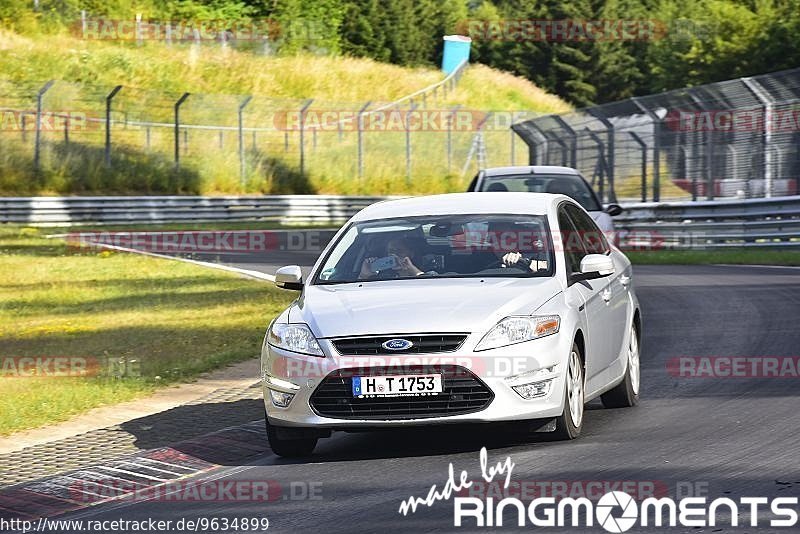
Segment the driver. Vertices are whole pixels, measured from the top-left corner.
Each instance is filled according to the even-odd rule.
[[[544,247],[542,240],[531,230],[525,230],[513,224],[500,224],[491,226],[490,233],[494,258],[484,269],[501,268],[516,268],[525,271],[536,271],[547,267],[540,264],[544,263],[535,258],[537,252]],[[524,249],[527,254],[522,254]]]

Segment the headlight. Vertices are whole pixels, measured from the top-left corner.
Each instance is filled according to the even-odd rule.
[[[289,351],[316,356],[324,357],[325,356],[315,337],[306,324],[280,324],[276,323],[271,326],[267,337],[269,344]]]
[[[560,320],[559,316],[546,316],[532,317],[516,316],[508,317],[502,320],[496,325],[483,337],[474,350],[479,351],[497,348],[527,341],[547,336],[559,332]]]

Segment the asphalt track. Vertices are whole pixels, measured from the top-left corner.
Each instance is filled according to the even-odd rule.
[[[366,434],[339,434],[320,442],[312,459],[291,462],[268,453],[248,466],[227,466],[217,475],[240,481],[273,480],[284,488],[283,498],[273,502],[145,502],[105,504],[68,516],[82,519],[129,520],[228,517],[268,517],[271,532],[437,532],[454,530],[452,502],[442,501],[407,516],[398,513],[400,502],[412,495],[424,498],[433,483],[440,487],[446,482],[450,461],[457,472],[467,470],[471,479],[480,480],[479,449],[486,445],[491,463],[510,457],[515,464],[512,481],[649,481],[678,497],[678,487],[705,490],[710,498],[800,496],[800,378],[681,378],[667,372],[667,362],[674,357],[705,356],[791,357],[800,355],[800,269],[712,266],[636,266],[633,279],[641,302],[644,321],[641,405],[631,409],[607,410],[592,402],[581,438],[572,442],[550,442],[541,433],[525,439],[486,428],[396,431]],[[282,257],[232,256],[218,259],[241,267],[273,273],[276,266],[292,262],[309,266],[316,254],[304,253]],[[658,529],[665,532],[796,532],[798,531],[721,527]],[[287,499],[286,488],[318,487],[319,499]],[[596,526],[592,529],[569,528],[563,530],[605,532]],[[630,532],[652,531],[635,526]]]

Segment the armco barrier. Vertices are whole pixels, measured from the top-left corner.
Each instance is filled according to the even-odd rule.
[[[752,247],[800,247],[800,196],[787,196],[764,199],[684,202],[678,203],[639,203],[625,204],[626,211],[615,219],[619,244],[624,248],[663,248],[686,249]]]
[[[142,224],[178,222],[250,221],[270,221],[286,223],[302,222],[340,224],[364,207],[390,197],[353,197],[314,195],[286,195],[253,197],[239,196],[209,197],[193,196],[99,197],[60,197],[0,198],[0,222],[24,224],[39,226],[67,226],[85,224]]]
[[[176,222],[267,221],[286,223],[302,223],[341,224],[359,210],[373,203],[394,197],[355,197],[315,195],[287,195],[251,197],[230,196],[218,197],[184,196],[110,197],[60,197],[0,198],[0,222],[45,226],[69,226],[87,224],[151,224]],[[615,218],[620,246],[624,248],[715,248],[744,246],[783,247],[800,247],[800,195],[764,199],[707,201],[672,203],[625,203],[625,213]]]

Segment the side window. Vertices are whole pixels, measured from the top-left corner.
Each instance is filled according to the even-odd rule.
[[[588,254],[608,254],[610,250],[607,240],[604,234],[587,213],[575,206],[566,204],[564,208],[573,222],[578,231],[581,240]]]
[[[560,230],[561,240],[565,258],[568,277],[580,271],[580,264],[581,260],[586,254],[583,243],[578,232],[566,212],[563,205],[558,212],[558,222]]]

